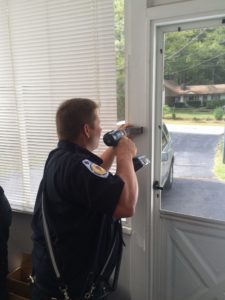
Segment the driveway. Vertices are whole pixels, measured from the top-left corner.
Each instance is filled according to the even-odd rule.
[[[225,220],[225,200],[224,196],[225,192],[225,182],[217,180],[213,172],[214,159],[216,147],[219,140],[223,135],[224,131],[223,127],[188,126],[166,125],[171,133],[175,153],[174,176],[174,183],[172,189],[168,191],[166,190],[162,192],[162,209],[189,215]]]
[[[218,143],[221,136],[219,135],[206,134],[190,133],[175,133],[171,133],[173,146],[175,153],[174,176],[181,178],[215,178],[213,171],[214,159],[216,147]]]

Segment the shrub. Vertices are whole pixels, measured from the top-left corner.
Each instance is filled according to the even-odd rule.
[[[175,105],[174,106],[177,108],[185,108],[186,106],[187,105],[183,102],[177,102],[173,104]]]
[[[216,120],[222,120],[224,113],[224,111],[222,107],[219,107],[215,109],[214,112],[214,116]]]
[[[191,100],[187,101],[187,104],[192,107],[199,108],[201,105],[201,101],[199,100]]]
[[[214,109],[218,107],[220,107],[224,105],[225,105],[225,100],[210,100],[206,102],[206,108],[210,109]]]
[[[171,113],[171,109],[168,105],[164,105],[163,108],[163,116],[167,115]]]

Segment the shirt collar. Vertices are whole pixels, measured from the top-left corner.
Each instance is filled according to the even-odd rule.
[[[103,162],[103,160],[98,156],[91,152],[87,149],[82,147],[81,146],[70,141],[64,140],[59,140],[58,144],[58,148],[68,150],[66,151],[76,152],[78,151],[90,156],[90,160],[92,157],[98,164],[102,164]]]

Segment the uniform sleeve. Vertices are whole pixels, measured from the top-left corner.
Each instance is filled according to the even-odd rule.
[[[87,159],[83,159],[73,170],[72,178],[72,192],[74,196],[74,200],[80,203],[80,205],[84,206],[89,209],[105,213],[108,215],[113,215],[122,191],[124,184],[122,180],[118,175],[114,175],[93,162]]]

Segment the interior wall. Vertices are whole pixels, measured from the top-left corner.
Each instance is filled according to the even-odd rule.
[[[20,266],[22,255],[22,253],[31,253],[32,248],[31,231],[31,214],[25,214],[21,213],[13,212],[12,224],[10,230],[10,236],[8,245],[9,257],[9,269],[10,271]]]

